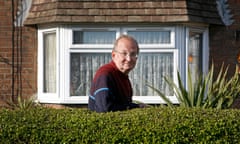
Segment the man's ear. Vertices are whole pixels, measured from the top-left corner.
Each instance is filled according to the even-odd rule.
[[[115,57],[116,54],[113,50],[111,54],[113,58],[114,57]]]

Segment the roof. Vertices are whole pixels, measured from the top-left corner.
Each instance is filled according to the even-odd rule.
[[[217,10],[215,0],[148,0],[35,0],[33,2],[27,18],[24,23],[26,25],[44,24],[55,23],[119,23],[130,22],[134,23],[145,22],[157,23],[176,22],[196,22],[212,24],[223,24]]]

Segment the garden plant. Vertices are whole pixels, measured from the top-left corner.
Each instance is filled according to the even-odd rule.
[[[200,76],[195,80],[192,79],[192,72],[188,69],[187,87],[184,86],[184,82],[180,76],[180,72],[177,72],[178,82],[177,84],[170,78],[166,76],[164,78],[169,86],[173,91],[179,102],[181,107],[191,107],[212,108],[223,109],[231,107],[234,101],[239,96],[240,92],[240,85],[239,74],[237,68],[234,74],[231,78],[227,78],[228,66],[224,71],[224,67],[223,64],[216,78],[214,78],[214,68],[213,64],[210,70],[207,74],[198,75]],[[167,96],[158,89],[153,86],[149,85],[148,86],[158,93],[159,96],[166,102],[169,107],[174,107],[174,106]]]

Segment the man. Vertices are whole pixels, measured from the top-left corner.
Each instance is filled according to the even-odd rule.
[[[92,82],[90,93],[88,106],[90,110],[98,112],[120,111],[134,108],[143,107],[146,105],[142,104],[136,104],[132,102],[132,97],[133,93],[131,84],[128,77],[128,73],[135,67],[139,52],[139,47],[137,41],[133,37],[125,35],[121,35],[116,41],[113,49],[111,54],[112,58],[111,62],[100,67],[97,71]]]

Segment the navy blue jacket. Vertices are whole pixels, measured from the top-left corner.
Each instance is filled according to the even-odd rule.
[[[132,95],[133,95],[131,83],[130,82],[128,76],[119,71],[113,61],[109,63],[104,65],[98,69],[95,75],[91,86],[88,104],[88,108],[93,111],[100,112],[118,111],[130,109],[139,107],[138,104],[132,103]]]

